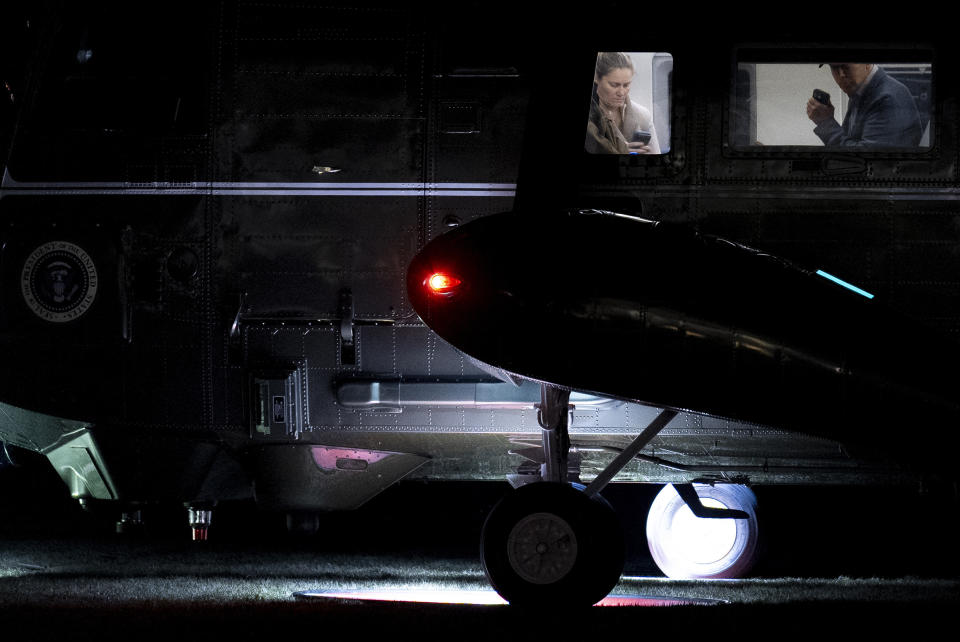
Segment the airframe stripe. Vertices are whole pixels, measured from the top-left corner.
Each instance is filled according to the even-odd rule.
[[[377,183],[275,182],[200,182],[178,183],[151,182],[143,183],[121,182],[75,182],[17,181],[5,170],[2,183],[4,193],[27,195],[81,194],[104,195],[203,195],[236,196],[480,196],[515,197],[516,183],[421,183],[411,182]]]

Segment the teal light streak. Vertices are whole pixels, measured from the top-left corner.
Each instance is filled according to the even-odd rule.
[[[816,274],[826,278],[856,293],[869,299],[873,299],[874,295],[839,278],[821,270],[817,270]]]

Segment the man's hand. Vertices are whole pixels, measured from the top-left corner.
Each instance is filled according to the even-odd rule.
[[[811,97],[808,101],[806,108],[808,117],[816,124],[819,124],[827,120],[833,119],[834,115],[834,106],[829,104],[826,105],[818,101]]]

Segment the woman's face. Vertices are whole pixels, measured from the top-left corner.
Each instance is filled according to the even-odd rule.
[[[611,107],[621,107],[627,98],[634,73],[632,69],[628,68],[615,68],[605,75],[596,80],[597,84],[597,90],[600,101]]]

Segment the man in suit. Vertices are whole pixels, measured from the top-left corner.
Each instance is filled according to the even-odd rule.
[[[919,115],[914,99],[907,88],[875,64],[831,63],[830,67],[833,77],[840,89],[851,98],[842,126],[834,117],[834,106],[809,98],[807,105],[807,115],[815,124],[814,131],[826,146],[842,146],[915,147],[919,144],[922,134]]]

